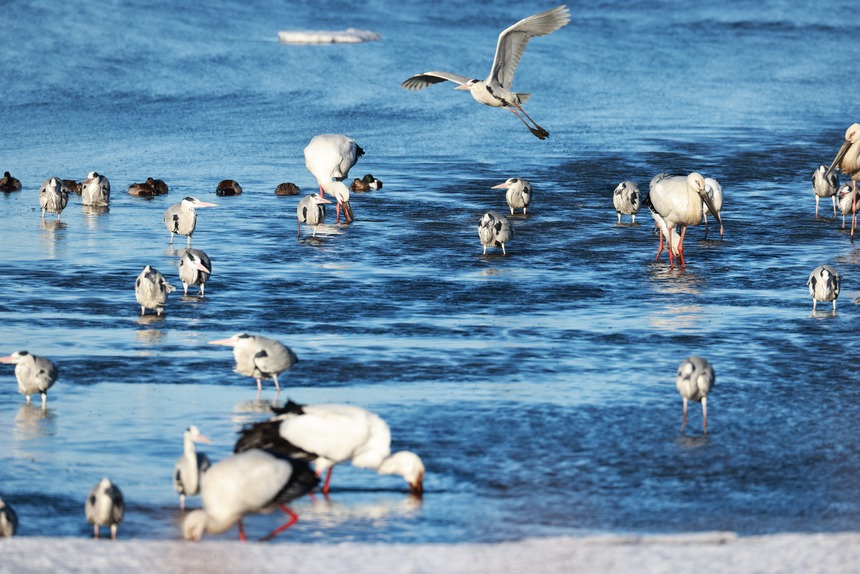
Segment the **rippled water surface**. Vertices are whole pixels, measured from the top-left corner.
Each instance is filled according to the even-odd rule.
[[[8,81],[0,95],[0,167],[23,180],[24,191],[0,196],[0,353],[23,349],[52,358],[62,372],[44,411],[24,406],[9,365],[0,369],[0,493],[19,510],[22,535],[88,536],[82,502],[90,486],[106,474],[124,489],[129,509],[119,535],[130,538],[177,538],[180,514],[170,478],[185,426],[196,424],[216,442],[205,450],[215,459],[226,457],[241,425],[266,416],[252,380],[233,373],[231,352],[205,343],[244,330],[277,338],[294,349],[301,361],[283,377],[285,395],[299,402],[350,402],[376,411],[391,423],[394,448],[418,451],[428,467],[424,502],[409,498],[402,480],[345,467],[335,470],[331,501],[303,499],[294,505],[302,520],[281,538],[293,540],[480,541],[562,534],[731,530],[743,533],[855,530],[860,514],[859,368],[848,351],[855,332],[858,252],[836,220],[815,217],[810,175],[820,163],[830,164],[848,124],[857,120],[857,77],[849,72],[860,51],[841,17],[848,3],[734,2],[719,8],[668,2],[573,4],[570,25],[529,45],[513,85],[534,95],[525,108],[553,136],[539,142],[509,113],[480,106],[448,84],[409,94],[398,84],[413,73],[437,69],[484,77],[499,30],[550,5],[440,3],[330,2],[302,6],[222,0],[197,7],[69,2],[61,8],[34,1],[7,4],[0,64]],[[657,241],[649,213],[617,226],[610,193],[625,178],[646,185],[655,173],[695,171],[719,180],[725,189],[725,237],[689,228],[686,271],[655,260]],[[276,184],[292,180],[308,193],[316,186],[303,164],[302,149],[315,133],[347,132],[367,151],[350,175],[375,174],[384,188],[354,197],[355,224],[335,226],[332,212],[315,239],[296,239],[295,197],[275,197]],[[220,204],[202,211],[192,245],[209,253],[215,268],[204,299],[171,296],[164,318],[140,317],[132,286],[143,265],[154,265],[178,285],[176,268],[184,240],[171,247],[160,219],[165,209],[188,194]],[[81,180],[92,169],[109,176],[114,190],[109,213],[89,215],[74,196],[60,221],[39,219],[37,188],[50,175]],[[475,226],[484,210],[505,210],[504,195],[490,187],[516,175],[535,186],[533,209],[511,219],[516,233],[507,253],[482,256]],[[718,382],[709,400],[710,435],[701,436],[701,413],[695,404],[685,434],[679,434],[681,403],[673,382],[677,365],[690,353],[710,359]],[[342,29],[350,26],[378,31],[382,41],[358,45],[286,46],[275,41],[280,29]],[[823,305],[813,317],[805,282],[813,266],[834,264],[845,277],[837,315]],[[148,201],[126,195],[125,187],[150,175],[169,182],[170,194]],[[214,185],[223,178],[237,179],[246,191],[239,197],[215,198]],[[282,520],[279,513],[251,518],[248,530],[262,533]]]

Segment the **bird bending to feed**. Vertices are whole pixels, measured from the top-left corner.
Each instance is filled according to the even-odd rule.
[[[489,76],[484,80],[473,79],[448,72],[431,71],[415,75],[404,81],[401,86],[408,90],[419,90],[440,82],[449,81],[459,84],[455,89],[469,91],[474,99],[480,103],[493,107],[499,107],[509,110],[521,120],[535,136],[542,140],[548,137],[549,133],[535,122],[521,107],[531,94],[512,92],[510,88],[518,65],[528,42],[533,37],[546,35],[566,25],[570,21],[569,10],[563,5],[556,8],[525,18],[501,32],[499,36],[494,59]]]
[[[683,400],[683,413],[681,431],[682,433],[686,425],[688,401],[700,402],[702,406],[703,420],[703,432],[707,435],[707,396],[715,384],[715,374],[713,368],[706,359],[695,356],[690,356],[678,367],[676,382],[676,387]]]
[[[320,482],[307,462],[292,459],[273,451],[252,449],[231,456],[213,464],[202,476],[200,490],[202,509],[192,511],[185,518],[182,526],[183,538],[199,542],[204,533],[217,534],[225,532],[238,523],[240,541],[246,540],[242,519],[247,513],[267,512],[278,506],[290,519],[261,539],[266,542],[298,521],[298,515],[288,507],[288,503],[308,493]]]
[[[631,223],[635,223],[635,218],[640,208],[641,200],[638,184],[632,181],[627,180],[620,183],[613,191],[613,205],[617,213],[619,225],[621,223],[622,215],[631,215]]]
[[[15,535],[18,527],[18,520],[17,515],[13,508],[1,499],[0,500],[0,537],[11,537]]]
[[[712,178],[705,178],[705,183],[706,191],[717,213],[721,215],[721,211],[723,204],[723,192],[721,184],[716,180]],[[707,215],[711,213],[707,204],[703,204],[703,217],[705,224],[705,237],[707,237],[708,229],[708,224]],[[722,223],[720,219],[720,237],[722,240],[724,231]]]
[[[116,541],[117,528],[124,516],[124,503],[123,496],[119,488],[111,482],[109,478],[105,477],[90,491],[85,504],[85,515],[88,523],[94,525],[94,538],[99,538],[99,526],[109,526],[111,530],[111,538]]]
[[[314,176],[318,183],[321,197],[325,197],[326,192],[334,193],[334,181],[341,182],[348,177],[349,171],[364,153],[363,149],[357,145],[354,140],[343,134],[322,134],[314,137],[304,149],[305,164],[309,172]]]
[[[410,493],[421,496],[423,492],[424,464],[416,454],[410,451],[390,452],[391,433],[388,424],[377,415],[357,406],[338,404],[301,405],[288,401],[283,408],[271,407],[277,415],[269,420],[248,425],[241,432],[233,452],[240,452],[254,448],[268,449],[298,459],[313,461],[318,474],[328,470],[322,493],[328,495],[333,465],[349,461],[355,467],[373,470],[382,475],[398,475],[404,478],[409,486]]]
[[[315,237],[316,228],[324,222],[326,215],[325,203],[330,205],[331,201],[322,197],[317,193],[303,197],[299,202],[297,208],[298,232],[298,237],[301,238],[301,224],[304,223],[313,227],[312,237]]]
[[[47,392],[54,384],[58,377],[58,370],[52,361],[46,358],[33,355],[27,351],[22,350],[0,358],[0,363],[15,364],[15,375],[18,383],[19,393],[26,395],[26,404],[30,404],[32,395],[37,393],[41,394],[42,408],[46,409]]]
[[[156,311],[157,315],[162,315],[169,294],[175,290],[175,287],[169,284],[163,275],[156,269],[147,265],[138,276],[135,283],[135,293],[137,302],[141,305],[141,315],[145,315],[146,308]]]
[[[220,181],[218,184],[215,191],[217,196],[236,196],[242,194],[242,187],[237,181],[229,179]]]
[[[340,213],[343,211],[345,223],[350,224],[354,219],[354,215],[350,203],[350,192],[348,187],[341,182],[338,181],[333,183],[330,189],[336,200],[335,208],[336,212],[336,218],[335,223],[340,223]]]
[[[813,172],[812,179],[812,186],[814,194],[816,207],[815,216],[818,217],[819,205],[820,198],[831,198],[833,205],[833,216],[836,217],[836,196],[838,185],[838,176],[834,173],[828,170],[826,166],[821,165]]]
[[[513,216],[515,209],[522,209],[525,216],[532,199],[532,186],[528,181],[520,178],[509,178],[503,183],[494,186],[490,189],[506,189],[506,201]]]
[[[22,187],[20,180],[12,176],[9,171],[5,171],[3,176],[0,180],[0,192],[11,192],[20,191]]]
[[[844,183],[837,191],[837,204],[842,215],[842,229],[845,229],[845,216],[852,213],[852,208],[856,201],[856,193],[850,183]]]
[[[193,233],[196,227],[197,219],[196,208],[209,207],[217,206],[217,204],[203,201],[193,197],[189,196],[184,198],[181,202],[170,206],[165,212],[163,218],[164,223],[167,229],[170,233],[170,244],[172,244],[174,235],[178,234],[187,236],[187,244],[190,248]]]
[[[204,251],[190,248],[187,248],[183,254],[178,265],[178,270],[179,276],[184,288],[184,296],[189,295],[187,293],[189,285],[199,285],[200,289],[197,295],[199,297],[204,297],[205,282],[210,278],[212,268],[210,259]]]
[[[275,195],[284,196],[299,195],[301,192],[300,188],[295,184],[291,182],[285,182],[278,185],[275,190]]]
[[[855,199],[852,205],[852,217],[851,238],[853,239],[854,232],[857,225],[856,220],[857,205],[856,201],[857,181],[860,180],[860,123],[853,123],[846,131],[844,140],[832,163],[825,173],[827,177],[836,167],[842,173],[849,177],[852,182],[852,186],[855,193]]]
[[[721,216],[708,195],[703,177],[695,172],[685,176],[665,176],[661,174],[652,179],[650,191],[646,201],[653,213],[659,216],[658,224],[667,228],[667,238],[670,244],[669,253],[670,265],[674,263],[675,252],[674,237],[671,232],[678,226],[682,226],[677,246],[678,258],[682,267],[685,267],[684,252],[683,246],[687,225],[700,225],[703,218],[703,202],[722,226]],[[657,255],[659,259],[660,250]]]
[[[813,270],[810,275],[807,282],[810,295],[813,299],[813,313],[816,312],[817,301],[825,302],[832,301],[833,308],[833,312],[836,313],[836,303],[840,290],[841,276],[837,270],[829,265],[820,265]]]
[[[494,211],[489,211],[484,214],[478,224],[478,232],[480,240],[484,248],[483,253],[485,256],[487,247],[501,247],[505,256],[506,254],[505,245],[513,237],[514,233],[510,223],[506,216]]]
[[[92,206],[108,206],[110,201],[110,182],[106,177],[96,172],[89,172],[87,179],[82,184],[82,204]]]
[[[278,393],[281,391],[277,376],[292,367],[299,359],[291,349],[277,341],[266,337],[244,333],[239,333],[225,339],[210,341],[209,344],[228,346],[233,347],[233,353],[236,363],[234,371],[240,374],[255,378],[258,386],[258,401],[261,395],[262,389],[261,379],[273,379]]]
[[[44,219],[46,211],[57,214],[59,221],[61,212],[64,210],[68,202],[68,191],[64,188],[60,178],[53,177],[45,180],[40,188],[39,197],[39,202],[41,209],[42,219]]]
[[[205,454],[196,452],[195,443],[211,443],[210,439],[203,435],[197,427],[192,425],[187,428],[183,434],[184,451],[175,464],[173,477],[174,487],[180,498],[180,509],[184,510],[186,496],[197,495],[200,491],[200,485],[201,477],[211,465],[209,458]]]

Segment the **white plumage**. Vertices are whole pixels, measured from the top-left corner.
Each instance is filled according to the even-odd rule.
[[[622,215],[631,215],[631,223],[635,223],[635,218],[641,206],[641,199],[638,184],[632,181],[627,180],[620,183],[613,191],[613,205],[617,213],[618,220],[618,224],[621,224]]]
[[[212,269],[211,260],[204,251],[195,249],[187,248],[179,260],[178,269],[179,276],[184,288],[184,295],[187,296],[189,285],[199,285],[200,289],[198,294],[199,298],[204,296],[205,283],[211,275]]]
[[[184,198],[181,202],[170,206],[165,212],[163,216],[163,221],[167,229],[170,233],[170,243],[171,245],[175,234],[187,236],[187,244],[190,248],[192,236],[196,228],[197,218],[196,208],[209,207],[217,206],[217,204],[203,201],[193,197],[189,196]]]
[[[180,509],[184,510],[186,496],[192,496],[198,494],[200,490],[201,477],[212,464],[206,454],[197,452],[195,442],[208,443],[212,442],[194,425],[187,428],[183,434],[183,453],[178,459],[174,467],[174,472],[173,476],[174,488],[180,495]]]
[[[683,400],[683,414],[681,432],[683,432],[687,419],[688,401],[700,402],[702,406],[703,418],[703,432],[707,435],[707,397],[715,383],[715,374],[713,368],[706,359],[695,356],[690,356],[678,368],[676,380],[676,387]]]
[[[278,393],[280,393],[280,387],[277,376],[284,371],[290,369],[299,359],[292,350],[278,341],[266,337],[244,333],[239,333],[225,339],[210,341],[209,344],[228,346],[233,347],[233,355],[236,362],[235,372],[256,379],[258,388],[258,400],[261,395],[262,387],[261,379],[273,379]]]
[[[304,223],[313,227],[312,237],[315,237],[315,233],[318,226],[324,222],[326,215],[326,209],[325,205],[332,202],[316,193],[301,198],[297,206],[298,237],[301,238],[301,224]]]
[[[18,520],[17,515],[13,508],[1,499],[0,500],[0,537],[11,537],[16,534],[18,526]]]
[[[856,193],[854,190],[854,186],[850,183],[846,183],[838,188],[836,197],[837,199],[837,204],[842,215],[842,229],[845,229],[845,219],[846,215],[852,214],[853,207],[856,203]]]
[[[87,179],[82,184],[82,205],[89,206],[104,207],[109,206],[110,198],[110,182],[106,177],[96,172],[89,172]]]
[[[94,537],[99,538],[99,526],[109,526],[111,530],[111,539],[116,539],[118,524],[122,521],[124,514],[124,501],[123,496],[119,488],[111,482],[109,478],[106,477],[92,488],[85,502],[85,514],[87,522],[94,525]]]
[[[62,181],[58,178],[54,177],[45,180],[40,188],[39,197],[39,203],[43,220],[46,212],[54,213],[58,215],[59,221],[61,213],[65,208],[68,202],[68,193],[62,184]]]
[[[141,271],[135,282],[135,291],[136,299],[141,308],[141,315],[145,314],[146,309],[150,309],[156,311],[157,315],[162,315],[169,294],[175,290],[175,287],[168,283],[165,277],[156,269],[148,265]]]
[[[841,283],[841,276],[837,270],[829,265],[819,265],[811,273],[808,279],[807,284],[810,295],[813,299],[813,313],[815,313],[817,302],[832,302],[834,314],[836,311],[836,301],[839,295]]]
[[[39,393],[42,399],[42,408],[46,409],[47,392],[54,384],[58,377],[58,370],[52,361],[46,358],[33,355],[27,351],[19,351],[5,357],[0,357],[0,363],[15,364],[15,373],[20,393],[25,395],[27,404],[31,403],[31,395]]]
[[[489,211],[484,214],[479,222],[477,229],[480,240],[483,246],[483,254],[486,255],[487,247],[501,247],[506,256],[506,251],[505,246],[514,235],[513,229],[507,217],[495,211]]]
[[[507,189],[505,198],[512,216],[516,209],[522,209],[525,216],[532,199],[532,186],[528,181],[521,178],[509,178],[503,183],[493,186],[492,189]]]

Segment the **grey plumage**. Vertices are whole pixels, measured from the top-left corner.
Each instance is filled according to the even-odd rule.
[[[46,212],[54,213],[58,215],[58,220],[60,219],[60,215],[67,205],[68,201],[68,193],[63,186],[62,181],[58,178],[54,177],[45,180],[40,188],[39,197],[39,201],[43,220]]]
[[[145,314],[146,309],[155,310],[158,315],[162,315],[169,294],[175,290],[175,287],[169,284],[163,275],[156,269],[148,265],[141,271],[135,282],[135,293],[137,302],[141,305],[141,315]]]
[[[520,178],[510,178],[503,183],[492,187],[495,189],[506,189],[506,202],[508,205],[512,216],[516,209],[522,209],[525,216],[532,199],[532,186],[527,180]]]
[[[315,237],[316,228],[323,223],[326,217],[326,209],[325,204],[330,204],[330,201],[322,197],[317,193],[315,193],[304,197],[300,200],[297,207],[298,237],[301,238],[301,224],[304,223],[313,227],[312,237]]]
[[[202,201],[190,196],[183,199],[180,203],[172,205],[166,210],[163,217],[163,221],[167,230],[171,233],[170,244],[172,244],[174,235],[177,234],[187,236],[187,243],[190,247],[192,236],[196,228],[197,218],[196,208],[217,206],[217,204]]]
[[[261,379],[273,379],[278,393],[281,391],[277,376],[288,369],[298,362],[298,358],[292,350],[278,341],[266,337],[244,333],[238,333],[229,338],[208,342],[211,344],[229,346],[233,348],[233,355],[236,362],[234,370],[238,373],[256,379],[258,388],[258,399],[261,394],[262,388]]]
[[[1,499],[0,500],[0,537],[11,537],[16,534],[18,527],[18,520],[17,515],[13,508]]]
[[[187,248],[180,259],[178,266],[179,277],[184,287],[184,295],[187,296],[189,285],[199,285],[200,289],[198,294],[199,298],[204,296],[204,292],[205,284],[211,275],[212,268],[210,259],[204,251],[190,248]]]
[[[815,215],[818,216],[820,198],[831,198],[833,206],[833,217],[836,218],[836,196],[838,185],[838,177],[836,173],[829,172],[826,166],[821,165],[813,172],[812,179],[812,184],[816,206]]]
[[[58,377],[58,370],[52,361],[46,358],[33,355],[27,351],[22,350],[5,357],[0,357],[0,363],[15,364],[15,373],[20,393],[25,395],[27,404],[30,404],[32,394],[41,393],[42,407],[46,409],[47,392],[54,384]]]
[[[681,429],[682,433],[686,424],[688,401],[700,402],[702,406],[703,418],[703,432],[707,435],[707,397],[715,383],[715,374],[713,368],[706,359],[695,356],[690,356],[678,368],[676,380],[676,387],[683,400],[683,415]]]
[[[632,215],[631,223],[635,223],[635,218],[641,206],[641,199],[638,184],[632,181],[627,180],[620,183],[613,191],[613,205],[617,213],[618,223],[621,224],[622,215]]]
[[[510,222],[507,217],[495,211],[489,211],[484,214],[478,224],[478,232],[483,248],[483,254],[486,255],[486,250],[488,246],[495,247],[501,247],[506,256],[505,244],[508,243],[514,234]]]
[[[195,442],[201,442],[210,443],[209,439],[201,433],[197,427],[192,425],[187,428],[183,435],[183,453],[178,459],[174,467],[173,481],[175,490],[180,494],[180,509],[184,510],[186,496],[198,495],[200,488],[201,477],[211,465],[208,455],[196,451]]]
[[[839,295],[841,283],[841,276],[837,270],[829,265],[819,265],[811,273],[808,279],[807,284],[810,295],[813,299],[813,313],[815,313],[817,302],[827,302],[832,301],[834,313],[836,310],[836,301]]]
[[[106,177],[96,172],[90,172],[87,179],[82,183],[82,204],[86,206],[93,206],[104,207],[109,205],[110,199],[110,182]]]
[[[842,214],[842,229],[845,229],[845,216],[851,214],[856,200],[856,193],[853,188],[853,184],[847,183],[839,187],[836,194],[838,208]]]
[[[87,497],[85,504],[85,515],[88,523],[94,525],[94,537],[99,538],[99,526],[109,526],[111,530],[111,539],[116,539],[118,524],[122,521],[124,514],[124,502],[121,490],[109,480],[106,476],[102,481],[95,485]]]

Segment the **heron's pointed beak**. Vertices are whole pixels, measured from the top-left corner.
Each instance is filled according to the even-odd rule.
[[[847,152],[851,145],[851,141],[845,140],[839,150],[835,158],[830,166],[825,173],[825,178],[831,173]]]
[[[231,347],[235,345],[235,342],[229,338],[225,339],[217,340],[213,341],[209,341],[208,344],[217,345],[227,346],[231,346]]]
[[[323,197],[320,197],[316,200],[318,204],[329,204],[333,203],[333,202]]]
[[[199,433],[195,435],[193,441],[209,444],[213,443],[210,439],[201,433]]]
[[[7,356],[3,357],[0,357],[0,363],[13,364],[14,360],[12,356]]]
[[[507,187],[506,183],[502,183],[491,187],[491,189],[500,189],[505,188]]]
[[[199,202],[195,203],[195,207],[211,207],[218,206],[218,204],[209,202],[201,201],[197,201]]]
[[[194,261],[194,264],[197,269],[206,273],[207,273],[211,274],[211,270],[201,263],[197,261]]]
[[[457,86],[453,89],[457,90],[470,91],[471,89],[471,85],[467,84],[464,84]]]

